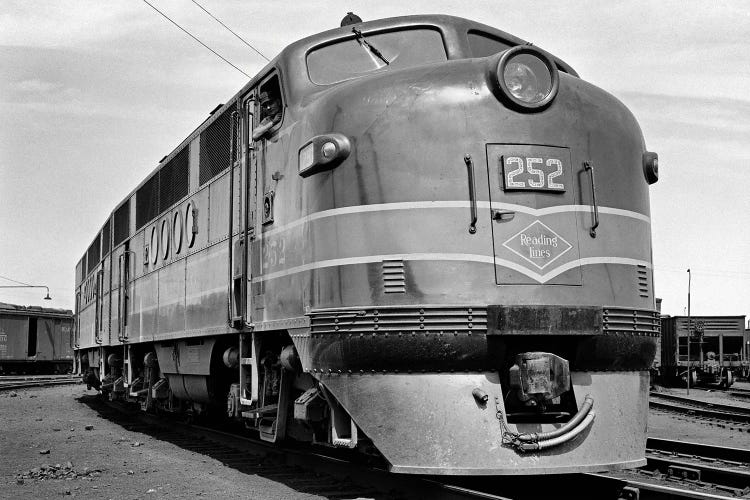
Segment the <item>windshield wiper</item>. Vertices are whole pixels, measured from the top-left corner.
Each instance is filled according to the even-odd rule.
[[[373,54],[380,59],[387,65],[391,64],[390,63],[377,48],[374,47],[367,42],[360,30],[353,26],[352,31],[355,35],[357,40],[360,45],[366,48]]]

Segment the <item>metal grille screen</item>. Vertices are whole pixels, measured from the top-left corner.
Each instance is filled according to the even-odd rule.
[[[179,200],[188,194],[189,186],[189,148],[187,146],[181,151],[160,170],[159,175],[159,213],[163,212]]]
[[[157,216],[159,212],[158,200],[159,192],[159,174],[153,176],[137,191],[136,198],[136,230],[140,229],[149,221]]]
[[[93,269],[100,261],[100,235],[97,236],[89,248],[87,252],[87,259],[89,266],[89,271]]]
[[[101,236],[102,240],[102,255],[105,256],[110,252],[110,221],[108,220],[104,226],[102,230]]]
[[[128,200],[119,208],[115,211],[114,218],[114,240],[113,244],[116,246],[123,242],[129,236],[130,216],[130,205],[129,207],[130,200]]]
[[[229,109],[223,113],[209,126],[200,134],[200,166],[199,179],[200,185],[202,185],[219,173],[230,166],[231,116],[231,110]]]

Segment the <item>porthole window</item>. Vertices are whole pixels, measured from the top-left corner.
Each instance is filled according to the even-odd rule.
[[[186,208],[185,223],[185,230],[187,237],[188,248],[192,248],[194,244],[197,231],[197,222],[195,218],[197,212],[197,208],[193,202],[189,202]]]
[[[170,241],[171,233],[170,235],[169,220],[167,219],[163,219],[161,227],[161,241],[163,256],[164,259],[167,259],[169,255]]]
[[[179,254],[181,250],[182,246],[183,228],[181,215],[179,211],[174,213],[173,220],[173,232],[174,248],[175,254]]]
[[[158,235],[157,231],[156,226],[152,227],[150,242],[150,247],[149,251],[151,255],[152,264],[155,265],[158,259]]]

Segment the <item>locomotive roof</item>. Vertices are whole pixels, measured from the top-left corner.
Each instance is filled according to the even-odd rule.
[[[443,36],[448,60],[472,58],[465,35],[471,31],[483,32],[503,40],[512,45],[520,45],[528,42],[511,34],[485,24],[460,17],[438,14],[425,14],[384,18],[335,28],[306,37],[290,44],[271,60],[245,85],[225,103],[214,108],[203,122],[166,156],[160,160],[158,165],[126,196],[117,203],[107,220],[111,218],[113,213],[131,197],[157,172],[240,98],[276,69],[282,76],[284,94],[287,102],[300,102],[307,96],[336,85],[321,85],[311,82],[307,75],[307,54],[313,49],[337,41],[353,37],[352,26],[357,26],[367,37],[368,33],[412,27],[428,27],[438,29]],[[578,76],[574,69],[562,60],[540,49],[556,62],[560,69],[574,76]],[[305,77],[290,78],[284,75],[304,75]]]

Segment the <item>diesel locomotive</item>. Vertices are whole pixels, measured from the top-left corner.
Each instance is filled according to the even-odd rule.
[[[267,441],[295,440],[318,446],[351,448],[381,457],[397,473],[481,475],[538,474],[605,470],[644,465],[648,381],[660,325],[654,298],[648,186],[658,179],[658,156],[648,151],[635,117],[616,98],[584,80],[563,60],[510,34],[476,22],[450,16],[422,15],[362,22],[350,15],[338,28],[297,41],[284,50],[159,163],[155,170],[116,206],[76,267],[76,370],[107,397],[139,402],[143,410],[197,414],[224,413]]]

